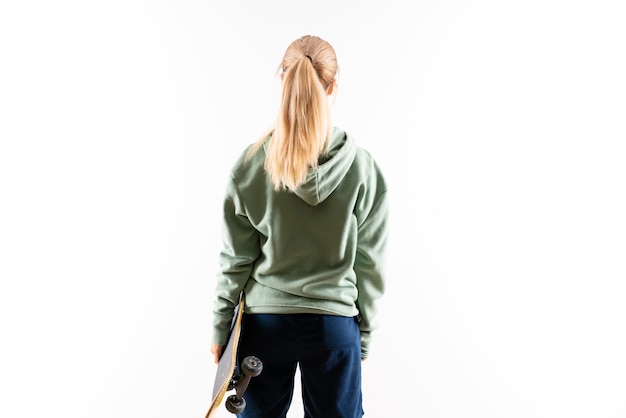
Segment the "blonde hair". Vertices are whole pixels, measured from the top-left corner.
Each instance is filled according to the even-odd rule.
[[[304,183],[310,169],[317,167],[319,157],[327,150],[332,129],[328,93],[335,80],[338,68],[335,52],[331,45],[319,37],[307,35],[294,41],[288,46],[279,68],[282,72],[283,86],[277,119],[267,145],[265,161],[265,169],[275,190],[288,189],[294,190]],[[269,137],[267,135],[251,148],[249,156],[257,151]]]

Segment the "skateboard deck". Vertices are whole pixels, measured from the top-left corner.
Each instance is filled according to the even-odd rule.
[[[257,358],[253,356],[246,357],[239,365],[238,349],[241,331],[241,326],[245,300],[243,292],[235,309],[233,320],[231,324],[228,341],[218,362],[213,388],[211,404],[205,418],[210,418],[215,417],[226,393],[230,390],[235,389],[236,393],[228,397],[226,401],[226,408],[233,413],[241,413],[245,407],[245,401],[243,394],[249,382],[251,377],[257,376],[262,371],[262,362]]]

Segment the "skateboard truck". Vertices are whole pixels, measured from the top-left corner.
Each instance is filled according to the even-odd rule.
[[[246,403],[243,395],[249,384],[251,378],[259,375],[263,368],[262,362],[256,356],[248,356],[243,359],[241,366],[237,368],[234,375],[229,384],[229,390],[235,389],[236,393],[228,397],[225,402],[225,406],[228,411],[234,414],[239,414],[245,409]]]

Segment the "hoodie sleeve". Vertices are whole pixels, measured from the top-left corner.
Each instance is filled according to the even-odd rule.
[[[385,286],[384,274],[385,262],[385,255],[388,232],[388,197],[385,189],[374,202],[364,221],[359,225],[357,249],[355,264],[355,270],[357,279],[358,297],[357,301],[359,312],[359,322],[361,338],[362,358],[368,358],[371,334],[378,326],[376,316],[378,309],[378,302],[384,292]]]
[[[250,222],[247,216],[234,179],[231,177],[226,190],[223,208],[223,217],[222,234],[223,248],[219,256],[219,262],[220,268],[218,273],[213,312],[213,325],[212,342],[221,345],[225,345],[234,313],[234,308],[238,303],[240,294],[249,278],[255,262],[260,253],[259,240],[259,233]]]

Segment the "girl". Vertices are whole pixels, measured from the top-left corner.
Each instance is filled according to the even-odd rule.
[[[383,269],[387,232],[387,189],[382,173],[371,155],[359,146],[349,134],[331,124],[329,98],[336,88],[337,62],[335,51],[329,43],[315,36],[304,36],[288,46],[281,64],[282,95],[278,117],[272,132],[245,151],[231,170],[224,201],[223,240],[214,309],[212,353],[216,362],[222,354],[233,313],[242,291],[246,294],[239,356],[255,355],[263,361],[263,372],[252,380],[246,392],[247,407],[240,417],[285,418],[292,399],[296,366],[300,367],[303,404],[306,416],[314,418],[359,417],[363,416],[361,386],[361,363],[369,354],[371,332],[376,328],[377,304],[384,291]]]

